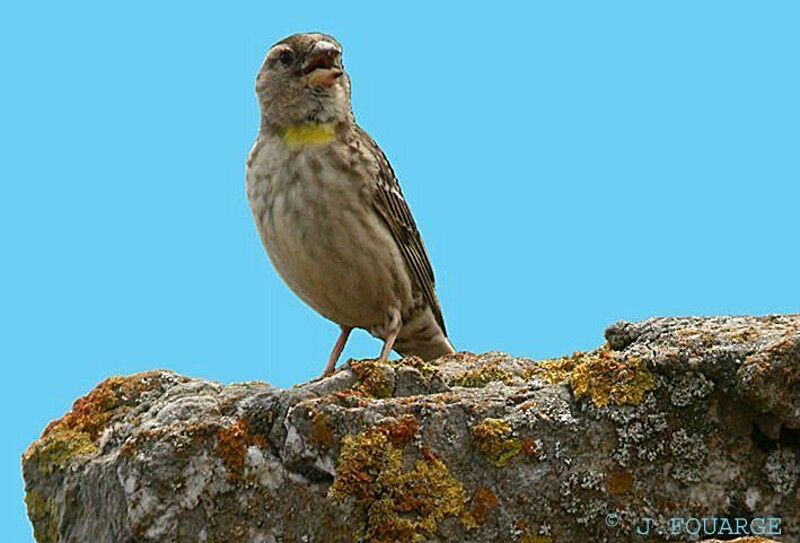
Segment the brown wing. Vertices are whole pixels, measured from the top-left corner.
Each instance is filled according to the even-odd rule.
[[[441,310],[434,290],[435,282],[433,270],[419,232],[410,210],[404,198],[398,181],[391,166],[382,151],[366,132],[358,126],[358,133],[370,149],[379,165],[379,174],[374,193],[373,206],[386,223],[400,250],[416,286],[422,293],[443,333],[447,334]]]

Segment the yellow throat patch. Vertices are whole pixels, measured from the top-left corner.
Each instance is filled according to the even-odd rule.
[[[325,123],[323,124],[312,124],[298,125],[287,128],[283,135],[283,139],[287,146],[292,147],[320,145],[327,143],[335,139],[335,131],[333,123]]]

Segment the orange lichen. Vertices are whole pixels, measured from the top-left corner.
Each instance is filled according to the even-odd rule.
[[[310,436],[311,442],[319,448],[324,449],[330,449],[334,444],[334,433],[327,414],[323,412],[315,412],[312,417],[311,432]]]
[[[476,492],[472,499],[470,514],[477,525],[481,525],[485,523],[490,514],[498,507],[498,498],[487,488],[479,488]]]
[[[87,395],[75,401],[72,410],[63,417],[50,423],[42,434],[43,439],[54,432],[69,429],[88,434],[90,439],[95,440],[106,426],[117,408],[135,405],[142,394],[155,389],[161,385],[161,372],[147,372],[125,377],[111,377],[102,382]]]
[[[393,423],[382,427],[392,444],[396,447],[402,447],[411,441],[418,434],[419,428],[417,419],[412,415],[405,415]]]
[[[36,462],[43,473],[48,474],[61,469],[72,459],[92,455],[98,451],[96,441],[113,419],[137,404],[144,393],[160,388],[163,384],[164,373],[160,372],[147,372],[125,377],[112,377],[102,382],[87,395],[77,400],[73,405],[72,410],[61,418],[50,423],[44,431],[40,439],[31,445],[24,455],[24,462]]]
[[[249,422],[245,419],[240,419],[231,426],[226,428],[219,429],[217,433],[217,444],[215,450],[216,454],[221,458],[228,469],[232,478],[236,478],[241,476],[244,470],[245,459],[248,448],[253,445],[266,449],[268,445],[263,436],[257,435],[251,433]]]
[[[522,455],[529,459],[534,459],[537,457],[538,451],[537,445],[534,439],[529,437],[523,439],[521,443],[521,447],[520,451]]]

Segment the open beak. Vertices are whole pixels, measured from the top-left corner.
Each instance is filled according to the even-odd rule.
[[[327,41],[322,40],[316,43],[312,48],[308,54],[302,70],[307,77],[309,85],[314,86],[331,87],[338,78],[342,75],[343,71],[336,65],[341,53],[337,46]]]

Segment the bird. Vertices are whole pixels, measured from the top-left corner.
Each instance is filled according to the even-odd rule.
[[[322,376],[332,375],[352,330],[361,328],[384,342],[377,361],[387,363],[392,350],[403,356],[416,356],[428,361],[456,352],[448,336],[435,287],[434,271],[415,220],[387,157],[366,131],[357,124],[352,110],[350,79],[343,65],[341,44],[331,36],[319,33],[298,33],[277,42],[268,51],[256,78],[255,90],[260,112],[259,133],[246,161],[246,194],[259,237],[275,270],[290,289],[318,314],[339,325],[340,331]]]

